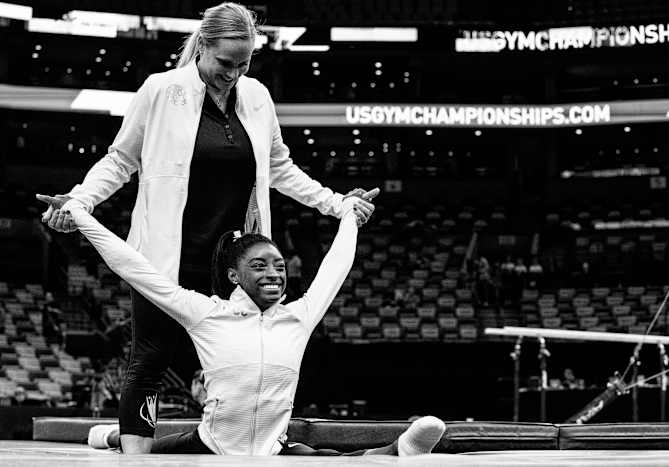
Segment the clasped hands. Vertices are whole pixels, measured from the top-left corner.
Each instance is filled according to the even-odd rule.
[[[379,188],[375,188],[369,191],[366,191],[361,188],[356,188],[345,195],[344,199],[356,197],[357,199],[354,205],[354,210],[358,227],[361,226],[367,222],[374,211],[375,207],[371,201],[379,194],[380,190]]]
[[[69,233],[77,230],[75,223],[70,214],[61,210],[64,204],[72,198],[66,195],[57,195],[53,196],[36,194],[36,198],[48,205],[47,209],[42,215],[41,221],[46,224],[52,229],[58,232]],[[358,198],[355,204],[354,209],[358,226],[367,222],[374,211],[375,207],[371,201],[379,194],[380,190],[377,188],[367,191],[361,188],[356,188],[345,195],[343,199],[354,197]]]
[[[41,221],[54,230],[60,232],[68,233],[77,230],[75,223],[69,212],[65,212],[61,209],[65,203],[71,199],[71,197],[66,195],[59,195],[51,196],[39,194],[35,194],[37,199],[47,204],[48,206],[47,210],[42,215]]]

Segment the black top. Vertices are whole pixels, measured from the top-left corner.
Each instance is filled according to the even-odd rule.
[[[256,165],[250,140],[235,111],[236,93],[233,87],[227,105],[228,114],[223,114],[212,98],[206,92],[190,169],[188,197],[183,216],[181,261],[180,266],[180,285],[206,293],[210,293],[208,280],[212,252],[220,235],[229,230],[243,230],[248,204],[256,176]],[[193,284],[192,275],[207,279],[207,284]],[[207,290],[199,290],[203,287]]]

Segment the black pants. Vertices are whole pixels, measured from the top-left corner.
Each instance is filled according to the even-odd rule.
[[[201,440],[197,428],[190,432],[176,433],[162,437],[155,441],[152,446],[151,453],[172,454],[215,454]]]
[[[197,429],[190,432],[172,434],[161,438],[154,442],[151,453],[173,454],[214,454],[200,439]],[[315,449],[301,443],[286,443],[278,455],[317,456],[360,456],[366,454],[374,454],[397,455],[397,441],[387,446],[368,450],[359,450],[348,453],[343,453],[339,451],[331,449]]]
[[[132,334],[131,353],[119,406],[120,435],[127,434],[153,438],[158,417],[158,403],[161,379],[165,371],[175,360],[176,354],[185,372],[197,368],[197,359],[191,339],[183,328],[173,319],[133,289],[131,293],[132,305]],[[199,276],[179,278],[183,287],[207,293],[208,284],[203,286]],[[189,382],[191,375],[184,375]]]

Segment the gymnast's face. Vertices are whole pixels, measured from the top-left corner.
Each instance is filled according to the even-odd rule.
[[[286,288],[286,267],[284,258],[275,246],[268,243],[257,243],[249,248],[239,260],[236,269],[230,268],[227,275],[231,281],[239,284],[259,308],[262,312],[279,301]]]
[[[240,76],[244,75],[249,69],[252,54],[254,50],[255,40],[228,39],[220,39],[207,46],[201,40],[199,47],[200,58],[197,66],[203,81],[218,93],[227,93],[235,86]]]

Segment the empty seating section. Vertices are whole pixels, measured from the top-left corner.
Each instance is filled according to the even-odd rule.
[[[83,379],[85,371],[92,366],[88,358],[74,358],[63,351],[57,343],[48,342],[42,332],[42,324],[43,308],[48,305],[42,285],[28,284],[20,288],[14,288],[5,282],[0,282],[0,326],[3,330],[0,334],[0,398],[12,398],[19,387],[23,387],[27,399],[34,401],[50,401],[54,404],[61,402],[65,404],[71,399],[72,386],[77,379]]]
[[[659,203],[614,205],[609,201],[581,207],[565,204],[548,210],[545,214],[542,235],[541,259],[548,272],[558,281],[571,276],[577,281],[589,286],[588,282],[615,283],[656,282],[664,269],[668,259],[666,253],[669,236],[669,230],[663,227],[666,217],[665,207]]]
[[[404,205],[392,210],[377,206],[374,219],[359,234],[356,259],[353,267],[323,321],[323,331],[330,338],[336,340],[395,341],[437,341],[474,340],[480,335],[472,291],[461,280],[461,271],[471,234],[471,225],[463,228],[457,223],[460,214],[471,220],[471,211],[449,211],[445,206],[433,206],[427,209],[411,205]],[[321,228],[319,242],[324,243],[331,240],[337,220],[326,219],[319,221]]]
[[[665,265],[669,233],[661,229],[617,229],[613,223],[629,220],[651,220],[665,216],[661,205],[639,208],[632,206],[573,206],[545,207],[525,215],[507,211],[503,206],[470,204],[410,203],[387,192],[379,202],[373,218],[359,233],[355,263],[317,331],[335,341],[474,341],[485,338],[484,327],[521,326],[616,332],[644,332],[667,289],[643,275]],[[45,293],[41,285],[29,283],[18,289],[0,281],[2,369],[0,391],[11,391],[16,384],[29,384],[31,389],[52,396],[72,385],[72,376],[82,372],[81,362],[53,352],[54,346],[42,336]],[[102,262],[88,242],[78,236],[75,256],[68,255],[70,263],[66,267],[67,295],[58,305],[68,329],[89,330],[128,320],[131,310],[129,285],[117,278]],[[273,201],[273,235],[280,247],[298,250],[304,261],[305,282],[310,281],[335,234],[339,221],[281,198]],[[525,281],[512,298],[483,299],[477,286],[472,262],[486,255],[493,269],[509,255],[538,259],[546,274],[546,281],[536,284]],[[125,237],[129,224],[129,201],[133,193],[121,194],[126,200],[105,202],[96,208],[96,215],[117,234]],[[99,309],[100,321],[94,323],[86,309]],[[668,324],[663,318],[656,329],[665,332]],[[630,274],[637,276],[632,280],[618,280]],[[493,288],[502,287],[493,279]]]
[[[583,288],[562,288],[550,293],[540,293],[536,290],[524,290],[522,298],[521,310],[512,324],[533,327],[556,328],[578,330],[619,332],[626,333],[644,333],[669,287],[665,286],[629,286],[616,288],[603,287]],[[666,320],[661,316],[655,332],[666,333]]]
[[[324,333],[335,340],[363,339],[372,341],[383,340],[461,341],[483,339],[482,330],[487,327],[516,326],[643,334],[658,308],[669,286],[634,286],[615,288],[600,287],[586,288],[565,288],[549,290],[524,289],[519,307],[497,307],[480,305],[468,289],[449,290],[438,286],[426,293],[426,288],[422,289],[422,298],[414,304],[405,300],[390,298],[385,295],[370,297],[371,287],[359,286],[338,294],[323,322]],[[661,316],[654,333],[667,333],[667,319]]]
[[[429,208],[398,204],[392,211],[379,206],[374,219],[360,234],[355,264],[324,320],[323,332],[334,340],[392,341],[460,341],[484,339],[482,331],[485,327],[520,326],[631,333],[644,333],[668,288],[662,284],[622,286],[618,284],[650,284],[662,276],[649,277],[640,272],[645,267],[664,266],[668,233],[658,229],[642,230],[626,229],[596,230],[604,222],[621,222],[627,219],[648,220],[662,215],[663,211],[657,207],[634,210],[630,205],[619,209],[565,209],[545,213],[544,225],[536,224],[537,233],[527,232],[523,235],[509,235],[507,212],[502,208],[460,207],[455,209],[440,205]],[[523,282],[517,298],[483,301],[478,295],[475,283],[464,271],[473,272],[467,261],[482,255],[482,247],[492,245],[491,253],[506,243],[523,247],[518,254],[537,258],[549,277],[541,283]],[[320,242],[331,241],[335,220],[318,221],[331,227]],[[661,317],[655,332],[667,332],[667,320]],[[473,237],[478,251],[469,257],[468,246]],[[564,222],[578,223],[581,229],[572,229]],[[598,269],[588,276],[588,267]],[[587,262],[585,273],[578,269]]]

